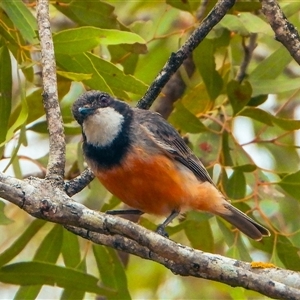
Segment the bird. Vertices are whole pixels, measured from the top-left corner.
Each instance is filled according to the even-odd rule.
[[[158,113],[132,107],[125,102],[117,99],[107,93],[95,90],[90,90],[82,94],[72,105],[72,113],[82,130],[82,148],[85,161],[98,179],[109,191],[132,209],[127,213],[146,213],[166,217],[165,221],[157,227],[157,232],[162,235],[167,236],[165,228],[170,222],[180,214],[189,210],[204,211],[221,217],[252,239],[259,241],[266,236],[270,236],[269,230],[232,205],[222,192],[217,188],[203,164],[188,146],[174,127],[170,124]],[[118,214],[122,211],[115,210]]]

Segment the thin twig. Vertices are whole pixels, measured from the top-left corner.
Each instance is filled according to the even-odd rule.
[[[183,62],[199,44],[207,35],[211,30],[225,15],[228,10],[235,4],[235,0],[219,0],[207,17],[203,21],[197,29],[193,32],[189,38],[176,53],[172,53],[167,62],[148,89],[142,99],[138,102],[137,107],[144,109],[148,109],[159,94],[172,75],[173,75],[182,64]]]
[[[73,179],[65,183],[65,191],[67,194],[67,195],[71,197],[79,192],[84,188],[93,180],[95,176],[92,171],[88,168],[89,169],[84,170],[80,175]]]
[[[257,45],[256,42],[257,38],[257,34],[251,34],[250,36],[248,45],[246,45],[245,40],[245,38],[243,38],[243,42],[244,56],[243,60],[241,64],[238,72],[236,76],[236,80],[241,83],[245,77],[246,75],[247,69],[252,57],[253,52],[255,49]]]
[[[43,90],[43,102],[46,115],[49,133],[50,148],[48,166],[47,165],[46,179],[51,179],[59,185],[62,186],[64,177],[65,159],[65,142],[63,124],[58,99],[57,87],[56,68],[52,36],[50,27],[49,6],[48,0],[37,0],[37,18],[41,48],[42,60]]]

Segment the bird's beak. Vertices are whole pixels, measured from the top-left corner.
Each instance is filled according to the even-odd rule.
[[[95,109],[93,108],[83,107],[79,107],[78,111],[83,117],[87,117],[87,116],[92,114],[93,113]]]

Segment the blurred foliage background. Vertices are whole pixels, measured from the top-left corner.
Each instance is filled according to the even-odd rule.
[[[208,169],[217,185],[237,207],[268,227],[273,235],[260,242],[253,242],[216,217],[198,212],[189,212],[182,218],[172,223],[168,230],[173,240],[195,248],[247,261],[259,260],[273,263],[280,267],[300,271],[299,253],[300,243],[299,217],[300,213],[299,128],[300,109],[299,104],[300,70],[286,49],[274,39],[274,34],[261,13],[259,1],[246,1],[240,0],[193,53],[191,69],[180,68],[179,73],[186,88],[174,106],[168,119],[180,132]],[[67,147],[66,179],[74,178],[85,168],[80,145],[80,130],[71,115],[70,105],[86,89],[96,89],[108,92],[134,105],[143,95],[170,55],[182,45],[217,1],[137,1],[61,0],[49,2],[57,63],[58,91],[65,128]],[[94,299],[96,294],[105,295],[109,299],[267,299],[256,293],[201,279],[178,277],[158,264],[135,257],[124,258],[111,249],[96,245],[71,234],[58,225],[46,224],[40,220],[35,220],[18,208],[0,199],[0,222],[1,226],[0,245],[0,298],[31,299]],[[48,152],[48,136],[41,96],[42,90],[40,57],[35,14],[35,1],[1,0],[0,5],[0,170],[15,177],[44,176]],[[74,198],[93,209],[104,211],[115,207],[120,203],[97,182],[93,182]],[[284,13],[295,26],[300,28],[299,14],[300,2],[279,1]],[[141,225],[152,229],[162,220],[145,214],[139,221]],[[28,278],[35,275],[42,279],[40,285],[22,286],[30,283]],[[92,290],[89,284],[100,278],[103,285],[97,290]],[[247,51],[256,45],[254,52],[247,58]],[[61,278],[54,288],[52,278]],[[246,59],[250,63],[245,70],[242,66]],[[155,109],[160,110],[160,104],[154,104]]]

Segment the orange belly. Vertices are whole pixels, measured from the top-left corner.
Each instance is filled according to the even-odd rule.
[[[180,210],[188,208],[213,212],[223,209],[223,200],[220,194],[215,187],[208,182],[203,183],[197,179],[193,173],[186,167],[162,154],[156,156],[155,160],[141,149],[136,149],[136,153],[128,155],[121,166],[117,166],[110,170],[104,170],[92,168],[95,174],[100,181],[108,190],[122,201],[131,207],[147,213],[159,215],[167,215],[174,210]]]

